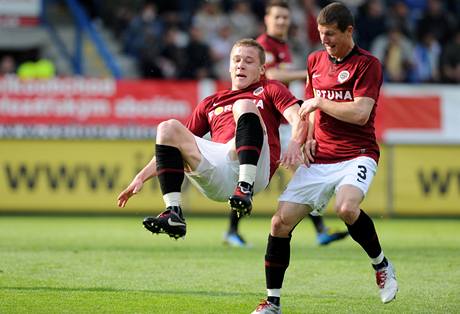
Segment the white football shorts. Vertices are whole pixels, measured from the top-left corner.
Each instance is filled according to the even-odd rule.
[[[233,139],[226,144],[214,142],[195,136],[196,143],[202,155],[202,159],[199,165],[195,171],[185,172],[191,183],[203,194],[210,199],[221,202],[226,201],[233,194],[239,179],[239,160],[231,160],[231,150],[235,148]],[[269,183],[270,171],[270,151],[266,132],[264,132],[264,140],[261,152],[257,166],[257,173],[254,185],[254,193],[264,190]]]
[[[365,196],[376,173],[377,165],[375,161],[369,157],[362,156],[349,160],[331,164],[312,164],[308,169],[305,165],[299,166],[285,190],[278,199],[280,201],[309,205],[312,209],[311,215],[321,215],[332,197],[342,185],[352,185],[360,189]]]

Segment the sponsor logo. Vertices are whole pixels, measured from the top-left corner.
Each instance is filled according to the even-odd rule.
[[[315,89],[314,91],[318,98],[319,97],[326,98],[330,100],[353,100],[352,93],[351,91],[347,90],[321,90]]]
[[[321,74],[314,73],[312,76],[313,79],[321,76]]]
[[[342,83],[349,79],[350,75],[350,73],[348,71],[344,70],[345,71],[341,71],[338,76],[338,82],[341,83]]]
[[[224,106],[218,107],[213,108],[212,110],[208,112],[208,120],[211,121],[212,121],[213,118],[221,114],[226,114],[224,113],[232,112],[233,106],[233,104],[229,104]],[[256,100],[258,99],[253,99],[250,101],[254,102],[257,108],[264,109],[263,99],[262,101],[262,99]],[[258,87],[261,88],[263,92],[263,88],[262,87]],[[255,92],[258,90],[254,91]]]
[[[264,90],[264,88],[262,87],[258,87],[258,88],[254,90],[253,94],[256,96],[260,95]]]
[[[169,218],[168,219],[168,224],[171,226],[185,226],[185,224],[184,223],[176,222],[172,221],[171,217]]]

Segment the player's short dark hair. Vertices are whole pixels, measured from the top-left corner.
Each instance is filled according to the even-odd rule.
[[[265,13],[266,15],[269,14],[271,8],[274,7],[280,7],[285,8],[289,10],[289,4],[287,0],[270,0],[267,4],[265,8]]]
[[[263,47],[255,40],[251,38],[245,38],[239,40],[233,45],[232,50],[236,47],[240,46],[247,47],[253,47],[257,49],[258,50],[259,58],[262,66],[263,65],[265,64],[265,51]]]
[[[354,18],[350,10],[343,4],[339,2],[333,2],[325,7],[320,11],[318,15],[317,20],[318,25],[330,25],[337,24],[338,29],[343,32],[350,26],[354,26]]]

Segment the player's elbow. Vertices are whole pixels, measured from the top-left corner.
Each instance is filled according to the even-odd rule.
[[[367,116],[362,116],[358,117],[358,118],[356,122],[357,125],[362,126],[366,125],[367,121],[368,123],[369,117]]]
[[[355,115],[354,123],[360,126],[362,126],[366,125],[369,119],[369,114],[365,112],[360,112]]]

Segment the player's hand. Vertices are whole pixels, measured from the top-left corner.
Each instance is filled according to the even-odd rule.
[[[315,97],[316,98],[311,98],[307,100],[304,101],[298,112],[299,116],[300,116],[301,120],[306,120],[311,112],[314,112],[318,107],[321,100],[321,98]]]
[[[302,148],[301,144],[295,141],[291,140],[290,140],[286,151],[283,155],[280,161],[280,162],[284,167],[289,168],[297,168],[300,164],[304,163],[304,160],[301,147]]]
[[[125,207],[126,204],[130,197],[136,194],[141,190],[143,186],[143,182],[142,179],[136,177],[133,180],[128,186],[128,187],[119,194],[117,199],[119,208],[120,207]]]
[[[308,167],[310,167],[311,163],[314,162],[314,157],[316,153],[316,149],[317,143],[315,139],[310,139],[308,140],[307,140],[303,148],[304,155],[305,161],[305,165]]]

